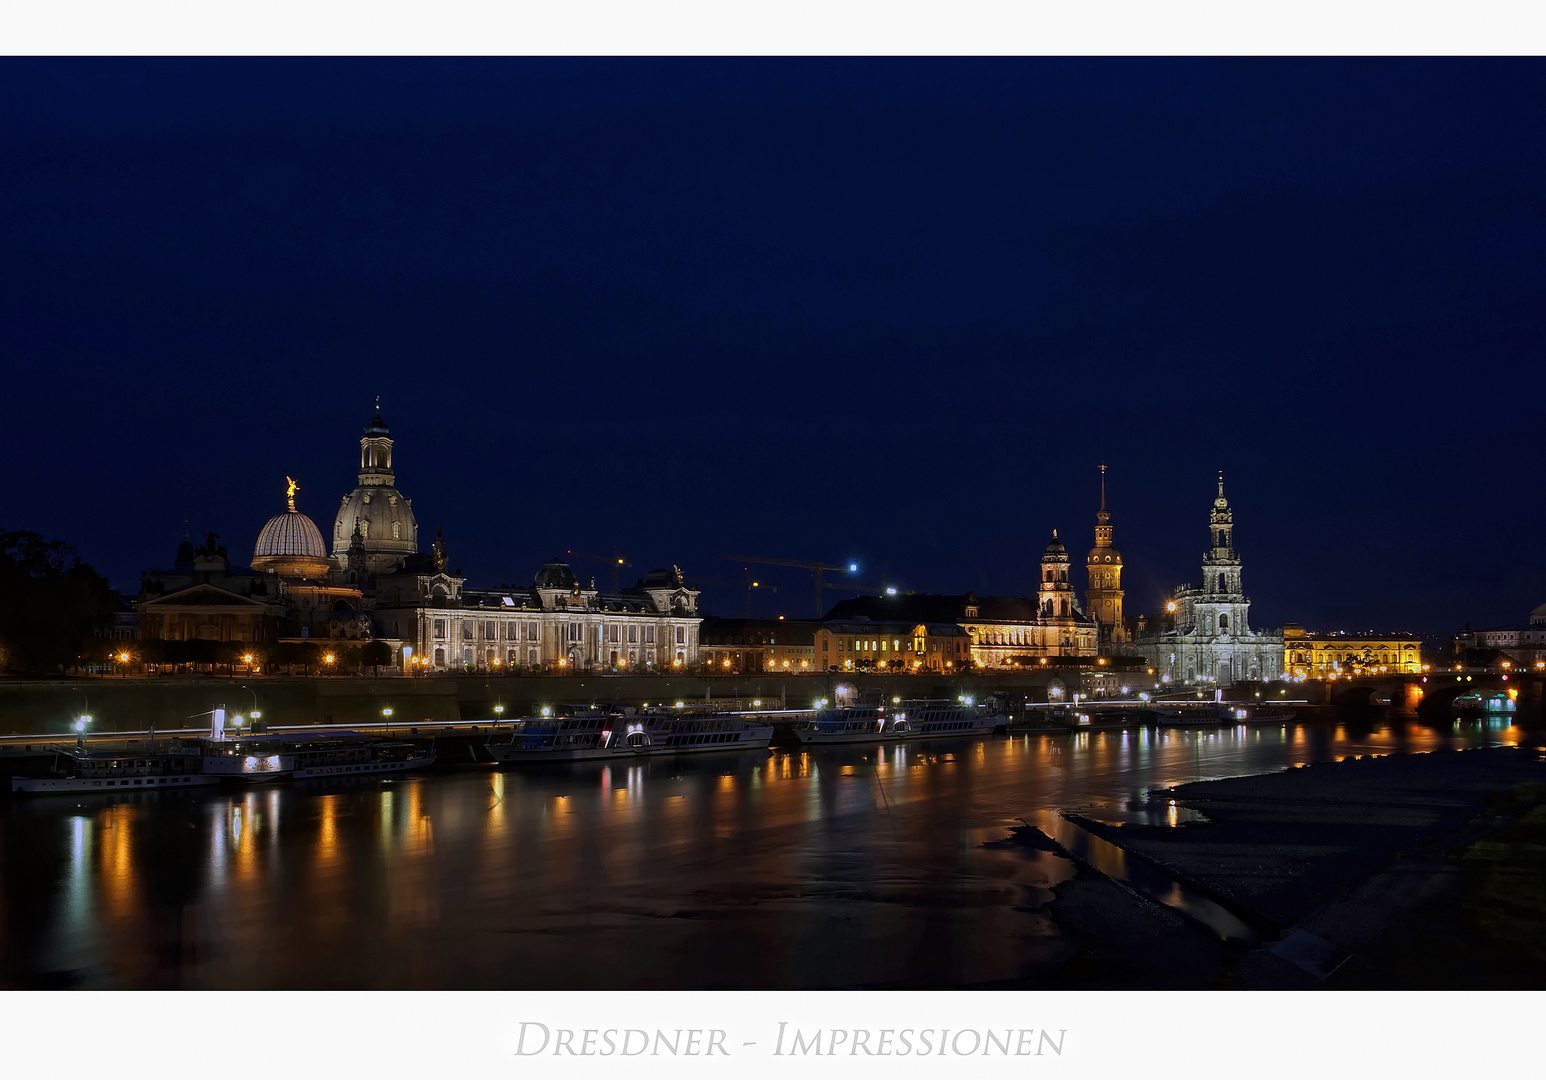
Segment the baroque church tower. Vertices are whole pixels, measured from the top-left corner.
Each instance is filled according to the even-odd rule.
[[[1038,590],[1038,601],[1041,620],[1072,621],[1075,615],[1074,590],[1068,579],[1070,559],[1066,549],[1054,530],[1052,538],[1045,550],[1041,562],[1041,579]]]
[[[1211,547],[1204,556],[1202,568],[1203,586],[1192,599],[1192,615],[1197,624],[1208,632],[1238,636],[1250,634],[1247,618],[1249,601],[1243,593],[1241,577],[1241,561],[1233,542],[1232,512],[1223,491],[1223,472],[1218,476],[1218,492],[1214,501],[1209,524]]]
[[[1106,467],[1103,463],[1100,467],[1101,479],[1101,503],[1095,529],[1095,545],[1087,555],[1088,588],[1086,594],[1089,614],[1099,623],[1101,645],[1127,641],[1129,636],[1123,617],[1123,592],[1121,588],[1122,557],[1113,544],[1113,530],[1106,504],[1104,479]]]

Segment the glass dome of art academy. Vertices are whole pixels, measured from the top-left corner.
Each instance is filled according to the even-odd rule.
[[[325,576],[331,568],[326,547],[319,529],[309,517],[296,510],[295,495],[299,485],[287,476],[288,510],[274,516],[264,526],[258,536],[251,565],[256,570],[275,573],[284,578],[319,578]]]
[[[393,439],[378,409],[362,434],[359,486],[344,497],[335,519],[332,541],[334,565],[345,568],[355,530],[359,532],[368,570],[373,573],[390,572],[402,565],[407,556],[418,553],[417,524],[409,501],[394,487],[395,475],[392,470]]]

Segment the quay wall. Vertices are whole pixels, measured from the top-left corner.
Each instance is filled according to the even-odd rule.
[[[383,708],[393,709],[392,722],[406,725],[493,721],[495,705],[504,705],[504,720],[535,713],[544,705],[635,705],[675,701],[746,706],[760,699],[764,708],[808,709],[819,698],[833,699],[837,683],[901,697],[952,697],[1000,692],[1014,699],[1045,700],[1047,676],[1037,672],[1026,677],[994,676],[768,675],[764,676],[638,675],[379,677],[340,676],[229,678],[191,676],[57,679],[0,679],[0,734],[71,734],[75,717],[90,709],[93,732],[142,731],[154,723],[158,730],[208,726],[207,712],[222,704],[229,713],[249,714],[255,702],[270,726],[380,722]],[[1076,677],[1062,672],[1063,683],[1075,689]]]
[[[456,683],[451,681],[386,678],[274,678],[237,681],[219,678],[157,678],[42,680],[0,680],[0,734],[71,734],[76,716],[89,707],[93,732],[144,731],[153,723],[160,730],[209,726],[209,711],[222,704],[229,713],[249,714],[255,698],[267,724],[349,724],[382,720],[381,708],[392,707],[394,723],[453,723],[459,719]]]
[[[1024,701],[1046,701],[1048,680],[1056,676],[1070,693],[1087,689],[1074,671],[952,676],[856,674],[762,675],[625,675],[386,677],[335,676],[232,678],[197,676],[55,679],[0,678],[0,734],[70,734],[75,717],[89,707],[95,732],[142,731],[154,723],[159,730],[208,726],[207,712],[219,705],[246,716],[256,701],[269,725],[352,724],[381,721],[383,708],[393,709],[392,722],[409,726],[493,721],[495,705],[504,705],[504,720],[535,713],[544,705],[636,705],[678,701],[746,707],[761,699],[763,708],[809,709],[820,698],[834,699],[838,683],[901,698],[1005,695],[1012,708]],[[1432,675],[1426,685],[1411,677],[1343,687],[1309,683],[1291,688],[1290,693],[1311,706],[1299,709],[1304,718],[1357,719],[1382,716],[1429,721],[1449,717],[1449,699],[1462,689],[1518,687],[1519,721],[1540,721],[1544,680],[1533,675],[1504,682],[1494,675],[1454,685]]]

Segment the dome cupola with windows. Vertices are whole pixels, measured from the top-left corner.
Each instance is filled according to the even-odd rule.
[[[360,468],[357,488],[344,497],[336,515],[332,541],[333,562],[340,568],[346,567],[353,535],[358,527],[365,555],[366,570],[371,573],[389,573],[401,567],[408,557],[417,553],[417,525],[410,502],[396,488],[393,467],[393,438],[380,413],[378,400],[376,412],[362,433]]]

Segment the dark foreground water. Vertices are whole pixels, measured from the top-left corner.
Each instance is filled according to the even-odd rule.
[[[0,847],[0,979],[8,986],[237,987],[779,988],[894,984],[959,985],[1020,977],[1045,966],[1064,944],[1041,908],[1074,869],[1063,857],[998,842],[1020,818],[1049,826],[1065,809],[1112,821],[1135,820],[1147,789],[1359,754],[1513,743],[1513,729],[1438,731],[1404,725],[1358,730],[1312,726],[1063,734],[799,752],[758,752],[542,771],[464,771],[394,781],[262,787],[232,792],[13,799],[4,810]],[[1103,870],[1121,876],[1121,852],[1110,847]]]

